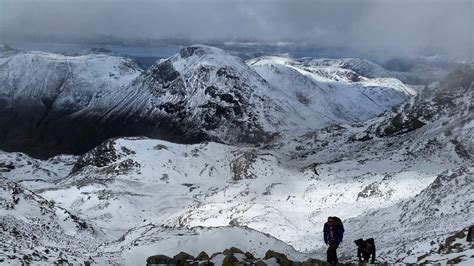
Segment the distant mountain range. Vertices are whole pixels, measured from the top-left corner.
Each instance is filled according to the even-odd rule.
[[[335,61],[330,64],[318,65],[315,60],[297,60],[279,57],[264,57],[245,61],[222,50],[206,46],[193,46],[182,49],[176,56],[159,61],[146,71],[129,59],[98,52],[84,55],[68,56],[38,52],[22,52],[4,48],[0,61],[0,83],[4,88],[0,96],[2,117],[0,117],[0,147],[6,150],[23,151],[37,157],[43,158],[60,153],[80,154],[92,148],[108,138],[118,136],[147,136],[188,143],[212,140],[227,143],[262,143],[271,139],[274,134],[284,132],[297,133],[321,128],[331,125],[357,123],[376,116],[416,94],[415,90],[392,78],[380,78],[387,73],[373,63],[356,59],[345,59],[346,65],[342,65]]]

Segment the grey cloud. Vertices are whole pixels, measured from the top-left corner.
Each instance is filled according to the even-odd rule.
[[[403,0],[379,1],[371,0],[351,1],[329,0],[325,1],[287,0],[256,0],[252,1],[238,0],[156,0],[94,0],[0,0],[0,41],[30,41],[86,42],[107,36],[130,42],[137,40],[183,39],[197,42],[232,41],[277,42],[292,42],[298,44],[343,47],[368,52],[373,51],[396,55],[409,55],[425,52],[441,53],[472,60],[474,17],[474,0],[423,0],[413,1]]]

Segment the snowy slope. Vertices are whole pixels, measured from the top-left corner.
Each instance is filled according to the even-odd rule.
[[[368,212],[358,217],[348,220],[349,232],[347,238],[349,243],[360,237],[375,237],[380,247],[378,252],[383,260],[400,261],[408,263],[419,263],[424,254],[432,254],[449,235],[473,224],[472,215],[474,180],[473,168],[474,134],[472,104],[474,89],[474,74],[472,66],[465,66],[450,74],[436,87],[426,89],[421,96],[392,113],[388,113],[386,118],[357,134],[370,139],[378,134],[385,137],[390,136],[388,140],[403,138],[414,140],[405,153],[413,160],[421,161],[430,157],[440,163],[451,161],[466,161],[461,166],[440,172],[432,183],[416,196],[390,207],[372,212]],[[437,254],[436,261],[444,262],[456,256],[447,254]],[[343,250],[345,257],[354,259],[354,253],[345,246]],[[394,249],[393,242],[398,243]],[[466,249],[467,254],[473,250]]]
[[[441,121],[445,123],[453,123],[453,119],[462,119],[457,123],[468,123],[472,118],[472,104],[474,101],[474,86],[472,82],[474,78],[474,65],[466,65],[451,73],[436,86],[425,88],[423,92],[413,99],[395,110],[396,111],[385,114],[389,118],[382,121],[372,128],[378,136],[388,136],[405,133],[417,129],[430,122],[435,121]]]
[[[48,157],[55,154],[59,151],[72,153],[87,150],[89,145],[96,145],[101,142],[92,138],[93,126],[98,124],[84,118],[84,116],[94,117],[96,111],[107,106],[98,106],[98,102],[103,98],[110,99],[112,94],[119,88],[124,86],[139,75],[141,71],[135,63],[129,59],[101,54],[91,54],[80,56],[67,56],[42,52],[0,51],[0,111],[2,115],[0,119],[0,147],[5,150],[22,151],[40,157]]]
[[[283,98],[296,100],[303,104],[291,104],[305,121],[295,124],[302,124],[307,126],[306,130],[320,128],[334,124],[347,124],[365,121],[380,114],[394,106],[399,104],[416,94],[414,90],[406,86],[397,79],[369,79],[349,70],[332,66],[314,67],[307,67],[294,60],[278,57],[263,57],[247,61],[255,70],[273,86],[286,94]]]
[[[96,262],[119,263],[131,264],[135,265],[144,263],[145,259],[151,255],[160,254],[172,257],[181,252],[185,252],[196,257],[202,250],[211,255],[214,253],[221,252],[226,248],[235,247],[242,247],[242,252],[250,252],[256,256],[263,257],[266,251],[270,249],[286,254],[289,254],[290,258],[297,259],[304,257],[304,254],[299,253],[295,249],[281,241],[270,236],[248,228],[240,227],[215,227],[211,228],[201,227],[196,227],[188,229],[184,228],[179,228],[175,229],[171,228],[157,226],[150,224],[133,229],[127,232],[123,237],[104,248],[93,258]],[[212,259],[218,266],[222,261],[224,255],[221,254]]]
[[[46,183],[58,181],[68,175],[78,158],[77,156],[65,155],[61,155],[53,157],[47,160],[36,160],[23,153],[17,153],[0,151],[0,171],[1,175],[7,178],[28,188],[38,188],[44,182]]]
[[[450,235],[443,241],[437,241],[442,243],[437,247],[432,247],[429,251],[422,255],[416,258],[418,263],[441,263],[465,265],[471,265],[474,261],[474,246],[472,242],[467,240],[467,237],[469,233],[469,229],[472,225]],[[427,246],[433,246],[433,242],[428,244],[422,242],[417,245],[425,245],[425,251]]]
[[[381,66],[371,61],[366,59],[352,58],[332,59],[326,58],[303,58],[302,62],[304,66],[317,67],[323,66],[332,67],[338,67],[351,70],[363,76],[371,78],[380,77],[393,77],[392,73]]]
[[[459,65],[455,63],[449,63],[445,61],[434,58],[422,58],[414,59],[408,63],[403,60],[394,59],[387,62],[387,65],[397,65],[398,60],[404,65],[410,65],[398,70],[390,70],[367,59],[353,58],[342,58],[338,59],[322,58],[303,58],[299,60],[304,66],[315,67],[336,67],[351,70],[360,75],[370,78],[396,78],[408,84],[428,84],[442,79]]]
[[[28,263],[34,261],[45,261],[54,262],[69,261],[82,262],[87,259],[87,252],[93,252],[99,243],[96,237],[102,233],[96,231],[89,223],[57,205],[53,201],[49,201],[7,179],[0,177],[0,226],[2,230],[0,237],[0,262],[19,262]]]
[[[463,228],[473,225],[472,214],[473,210],[472,197],[474,190],[474,167],[460,167],[439,174],[432,184],[411,199],[401,202],[394,206],[368,213],[364,216],[346,221],[345,226],[348,232],[345,240],[350,243],[361,237],[367,238],[374,237],[377,241],[379,261],[387,260],[408,263],[418,263],[418,258],[432,250],[438,249],[448,235]],[[355,258],[355,253],[344,245],[343,254]],[[394,242],[397,243],[396,248],[392,247]]]

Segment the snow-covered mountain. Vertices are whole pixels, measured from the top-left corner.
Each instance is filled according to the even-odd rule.
[[[472,225],[474,134],[472,104],[474,74],[470,65],[460,69],[441,82],[417,91],[393,78],[369,78],[354,70],[333,66],[318,66],[283,57],[262,57],[244,61],[221,50],[205,46],[191,46],[172,57],[161,61],[111,92],[110,97],[99,97],[92,109],[105,121],[135,121],[128,126],[154,122],[141,129],[166,127],[163,132],[177,134],[168,138],[194,140],[199,143],[178,143],[144,137],[119,137],[110,139],[80,155],[62,155],[43,160],[35,159],[23,153],[0,151],[0,176],[7,187],[17,187],[39,201],[44,200],[52,210],[65,210],[87,224],[87,229],[76,228],[68,233],[74,245],[74,253],[62,251],[64,259],[100,263],[143,264],[148,256],[160,254],[171,256],[182,251],[195,255],[204,250],[209,254],[234,246],[261,256],[269,248],[300,261],[308,258],[325,259],[321,228],[328,216],[341,216],[346,228],[346,236],[339,252],[345,261],[355,261],[356,251],[353,239],[375,237],[380,261],[421,262],[429,259],[444,262],[455,257],[434,249],[453,234]],[[0,256],[7,262],[30,261],[18,256],[26,253],[9,250],[8,254],[16,257]],[[15,211],[0,209],[0,218],[25,215],[22,207]],[[49,233],[51,243],[64,243],[59,235],[65,226],[59,226],[56,233]],[[0,199],[7,203],[15,195],[13,189],[3,189]],[[459,256],[472,253],[472,245],[464,244]],[[30,259],[56,261],[56,254]],[[473,261],[467,255],[458,259],[466,264]],[[15,244],[9,233],[7,247]],[[58,219],[54,216],[48,216],[51,224]],[[259,145],[242,145],[242,142],[252,142]]]
[[[269,60],[261,59],[251,60],[248,66],[243,60],[217,48],[200,45],[183,48],[179,54],[158,62],[144,73],[129,59],[103,54],[94,54],[78,56],[66,56],[34,52],[9,54],[1,57],[0,84],[5,84],[0,100],[3,104],[0,136],[4,137],[0,147],[6,150],[23,151],[38,157],[47,157],[61,152],[82,153],[110,137],[143,135],[181,142],[193,143],[205,140],[212,140],[227,143],[263,143],[284,132],[298,134],[336,124],[346,124],[363,121],[381,114],[388,109],[403,102],[416,93],[396,79],[369,79],[337,67],[322,67],[314,68],[275,63],[284,59]],[[351,76],[358,76],[351,81]]]
[[[452,123],[454,119],[460,118],[463,121],[456,121],[459,123],[465,123],[472,119],[472,104],[474,101],[474,94],[472,88],[472,80],[474,76],[474,68],[471,64],[460,68],[456,71],[450,74],[438,84],[427,88],[420,94],[412,100],[401,106],[394,112],[387,114],[389,118],[383,121],[374,128],[378,136],[387,136],[405,133],[417,129],[430,122],[437,121],[442,121],[445,123]]]
[[[91,119],[105,112],[107,107],[99,104],[102,99],[110,99],[117,89],[126,85],[140,74],[141,70],[132,60],[103,54],[92,54],[74,57],[40,52],[9,51],[0,50],[0,113],[0,147],[5,150],[23,151],[39,157],[47,157],[62,152],[84,152],[92,146],[101,143],[100,137],[108,137],[115,134],[110,133],[105,129],[97,129],[98,119]]]
[[[396,78],[408,84],[429,84],[433,82],[444,78],[451,71],[461,65],[456,63],[446,63],[445,61],[443,65],[435,59],[425,58],[415,59],[408,63],[403,60],[391,60],[386,64],[389,66],[398,66],[404,62],[404,67],[394,67],[398,70],[390,70],[367,59],[353,58],[329,59],[331,58],[303,58],[299,61],[305,66],[318,67],[324,66],[327,67],[331,66],[351,70],[363,76],[370,78],[375,78],[379,77],[388,78]],[[395,63],[400,62],[400,64]]]
[[[369,79],[351,70],[333,66],[313,67],[307,66],[295,60],[279,57],[263,57],[247,61],[257,72],[274,87],[284,93],[284,98],[298,101],[301,105],[290,101],[288,105],[297,111],[303,121],[299,122],[295,119],[290,120],[296,122],[290,127],[306,126],[300,132],[336,124],[345,124],[365,121],[381,114],[386,110],[405,101],[410,96],[414,96],[416,92],[396,79],[382,78]]]

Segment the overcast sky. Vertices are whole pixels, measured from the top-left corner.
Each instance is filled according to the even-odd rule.
[[[352,49],[366,51],[376,50],[392,54],[408,55],[431,51],[458,57],[472,59],[474,20],[474,0],[425,0],[421,1],[407,0],[347,0],[343,1],[331,0],[326,1],[268,0],[98,0],[0,0],[0,42],[60,42],[73,43],[96,42],[113,39],[130,43],[152,39],[183,39],[201,43],[216,42],[239,42],[244,41],[272,43],[289,43],[335,47],[348,47]]]

